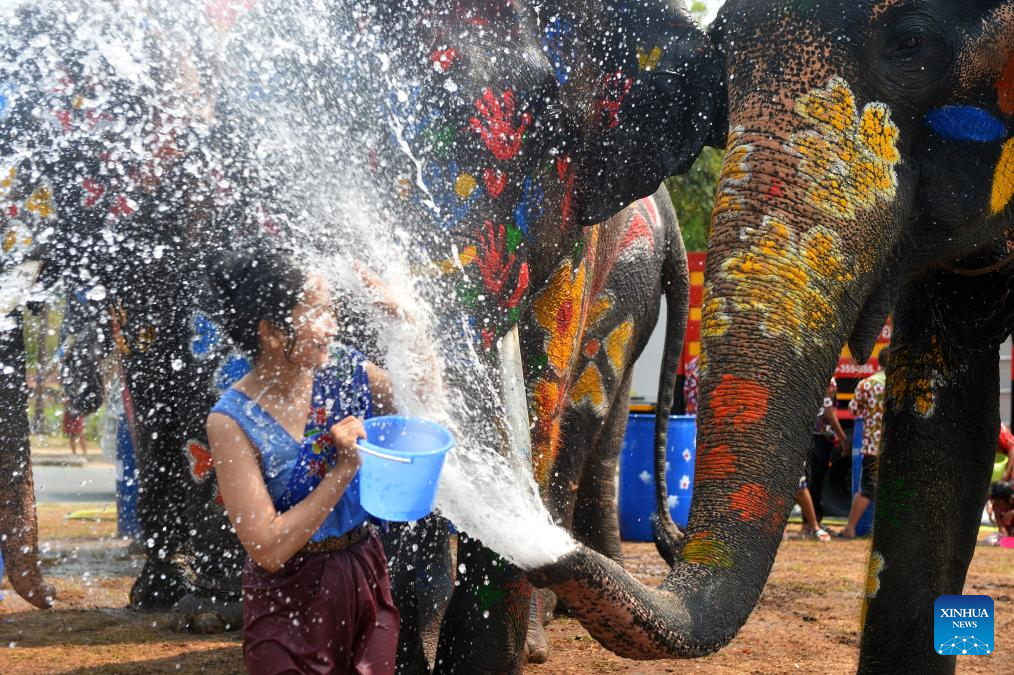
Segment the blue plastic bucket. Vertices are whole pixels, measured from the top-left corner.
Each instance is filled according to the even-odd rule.
[[[852,490],[853,498],[859,492],[861,483],[862,459],[861,451],[864,422],[862,418],[856,418],[853,432],[852,453]],[[864,536],[872,530],[874,517],[874,504],[872,500],[863,515],[857,523],[855,528],[856,536]]]
[[[432,511],[440,475],[447,452],[454,447],[454,436],[445,428],[429,420],[396,416],[382,416],[364,420],[368,439],[359,441],[361,461],[359,476],[361,504],[368,513],[383,520],[404,522],[422,519]]]
[[[629,414],[619,465],[618,512],[621,538],[628,541],[651,541],[653,536],[650,518],[655,509],[654,462],[653,458],[655,414]],[[667,461],[666,473],[670,513],[674,521],[683,529],[687,525],[692,494],[696,451],[696,417],[692,416],[671,416],[669,420],[666,451]]]

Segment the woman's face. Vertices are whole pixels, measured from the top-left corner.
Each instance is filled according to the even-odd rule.
[[[309,276],[302,298],[297,304],[292,313],[292,325],[295,336],[292,348],[287,355],[289,361],[308,368],[319,368],[325,366],[329,357],[329,347],[337,333],[338,327],[333,314],[332,299],[328,288],[321,276],[315,274]]]

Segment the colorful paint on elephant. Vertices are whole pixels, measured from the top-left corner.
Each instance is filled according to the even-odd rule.
[[[1014,56],[1012,56],[996,83],[997,101],[1000,111],[1007,119],[1002,121],[984,108],[966,104],[944,106],[930,111],[925,117],[924,121],[927,127],[938,136],[951,140],[984,144],[1003,143],[999,158],[994,169],[990,200],[990,210],[993,215],[1001,214],[1014,197],[1014,140],[1008,130],[1014,113]]]
[[[537,380],[533,388],[534,417],[537,421],[533,430],[533,456],[535,477],[542,486],[547,484],[561,443],[560,434],[568,387],[566,376],[575,361],[588,310],[587,294],[587,256],[578,262],[568,259],[562,262],[543,290],[536,294],[532,304],[533,316],[546,333],[544,374]],[[590,234],[586,252],[594,254],[598,232],[595,228]],[[598,395],[594,389],[589,391],[590,382],[584,382],[585,395]]]
[[[805,344],[819,336],[826,323],[833,320],[834,299],[828,290],[852,280],[852,274],[844,269],[839,234],[818,224],[797,237],[784,221],[772,216],[764,216],[760,228],[744,227],[739,236],[749,247],[735,253],[722,264],[722,271],[735,285],[736,291],[731,302],[738,312],[759,312],[760,328],[770,337],[786,337],[799,354]],[[771,288],[777,288],[780,292],[772,293]]]
[[[682,555],[684,561],[691,564],[717,568],[732,568],[734,555],[732,548],[726,543],[714,537],[712,532],[703,531],[691,534],[683,548]]]
[[[532,435],[534,473],[541,486],[546,487],[554,473],[553,468],[564,441],[561,435],[565,417],[571,412],[582,412],[601,420],[609,413],[615,390],[627,369],[636,329],[635,317],[629,315],[623,300],[610,286],[612,272],[627,265],[636,268],[655,256],[659,214],[649,198],[627,208],[619,231],[614,221],[591,228],[582,233],[574,256],[562,262],[533,300],[530,314],[544,335],[541,351],[527,356],[529,371],[535,373],[532,387],[532,418],[536,420]]]
[[[886,565],[884,557],[880,552],[872,550],[868,562],[864,590],[864,595],[861,608],[860,621],[860,626],[865,625],[866,615],[869,601],[876,597],[880,590],[881,584],[880,575],[883,571]]]
[[[937,399],[937,390],[945,384],[950,375],[950,369],[945,358],[941,340],[933,335],[927,350],[913,354],[910,348],[902,347],[891,353],[891,372],[888,381],[888,392],[887,407],[897,409],[908,409],[921,417],[929,417],[935,412]]]
[[[896,529],[903,527],[917,526],[916,522],[906,522],[916,515],[917,497],[917,490],[903,477],[896,477],[889,480],[884,480],[877,486],[876,503],[878,526],[886,526]]]
[[[868,103],[859,113],[852,91],[847,82],[838,77],[832,77],[826,88],[811,91],[796,102],[795,112],[817,128],[791,136],[788,150],[800,156],[799,171],[808,181],[807,199],[814,206],[837,218],[854,220],[858,211],[872,208],[878,200],[889,201],[895,196],[897,185],[896,165],[900,158],[897,143],[900,131],[892,121],[889,108],[883,103]]]

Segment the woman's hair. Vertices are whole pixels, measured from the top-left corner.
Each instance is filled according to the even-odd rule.
[[[229,337],[237,347],[254,358],[259,352],[259,324],[262,319],[289,334],[289,350],[295,337],[291,322],[291,315],[305,288],[306,277],[287,255],[274,251],[256,253],[244,252],[230,252],[208,265],[211,285],[221,300],[222,310],[219,317]]]

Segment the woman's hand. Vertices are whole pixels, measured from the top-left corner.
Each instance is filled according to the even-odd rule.
[[[367,435],[362,421],[354,416],[348,416],[332,426],[330,431],[337,453],[335,469],[349,472],[353,474],[359,469],[360,463],[357,442],[359,438],[366,439]]]
[[[384,281],[377,276],[364,265],[358,261],[354,261],[354,267],[359,274],[366,288],[370,290],[373,295],[374,304],[385,313],[392,317],[402,319],[409,322],[413,322],[413,318],[404,308],[401,303]]]

